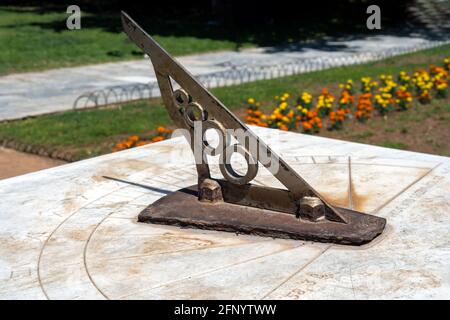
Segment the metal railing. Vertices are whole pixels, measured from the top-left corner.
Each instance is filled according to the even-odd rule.
[[[441,40],[439,41],[432,41],[412,46],[399,48],[392,48],[378,52],[355,53],[350,55],[333,57],[314,58],[291,60],[281,64],[249,65],[231,66],[226,70],[195,76],[206,88],[222,87],[241,84],[254,81],[271,79],[298,74],[322,70],[335,67],[359,64],[376,61],[391,57],[436,47],[450,43],[450,40]],[[147,84],[142,83],[112,86],[90,92],[84,93],[75,100],[73,104],[73,109],[95,107],[111,104],[115,104],[144,99],[159,97],[160,93],[157,82],[151,82]],[[175,83],[173,87],[178,87]]]

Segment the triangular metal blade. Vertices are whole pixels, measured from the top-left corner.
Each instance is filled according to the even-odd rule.
[[[208,115],[219,122],[227,129],[239,129],[245,131],[249,139],[257,142],[259,147],[258,150],[251,149],[247,150],[255,159],[260,159],[258,152],[262,150],[271,160],[264,163],[260,162],[264,167],[269,168],[273,162],[279,163],[279,170],[276,172],[272,172],[276,179],[287,188],[292,199],[298,207],[299,200],[306,196],[313,196],[319,198],[325,205],[326,215],[327,219],[338,222],[346,222],[340,213],[332,206],[280,157],[230,111],[200,83],[195,78],[195,77],[166,52],[160,45],[123,11],[122,16],[123,27],[129,38],[141,48],[150,58],[153,64],[161,92],[162,99],[168,110],[170,116],[177,126],[187,127],[174,101],[173,90],[171,83],[170,78],[174,79],[197,103],[207,110]],[[199,176],[209,177],[209,169],[207,164],[197,165]],[[190,141],[192,147],[193,141]]]

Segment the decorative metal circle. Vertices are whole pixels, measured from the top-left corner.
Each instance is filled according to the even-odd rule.
[[[194,122],[197,121],[203,121],[207,120],[207,115],[206,111],[204,111],[201,105],[195,102],[193,102],[188,104],[184,111],[184,117],[185,121],[190,127],[194,127]],[[199,112],[199,117],[196,116],[195,112]]]
[[[188,93],[183,89],[176,89],[178,90],[174,91],[173,96],[176,104],[180,107],[186,107],[189,103],[190,99]]]
[[[243,185],[248,183],[256,177],[258,170],[258,163],[254,159],[250,153],[239,144],[231,145],[224,149],[224,152],[220,154],[219,167],[221,172],[225,179],[234,184]],[[240,153],[245,159],[247,163],[247,173],[243,176],[239,174],[232,168],[231,163],[231,157],[234,152]],[[252,159],[252,161],[249,160]]]
[[[225,149],[230,145],[231,137],[229,133],[225,129],[223,125],[219,122],[215,120],[207,120],[202,123],[202,138],[204,151],[208,154],[212,156],[218,155],[223,153]],[[219,136],[219,144],[215,147],[211,146],[208,142],[205,136],[207,129],[215,129]]]

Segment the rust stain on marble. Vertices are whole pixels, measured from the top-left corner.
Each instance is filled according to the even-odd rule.
[[[351,181],[350,194],[352,205],[352,209],[356,210],[357,211],[364,211],[365,207],[365,203],[371,198],[371,194],[366,194],[364,195],[357,192],[355,187],[353,181]]]
[[[349,207],[349,201],[347,192],[341,193],[340,194],[328,192],[321,192],[319,189],[320,194],[324,197],[326,201],[333,205],[343,207]]]

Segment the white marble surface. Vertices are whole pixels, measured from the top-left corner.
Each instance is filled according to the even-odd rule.
[[[388,218],[387,230],[373,242],[362,247],[355,247],[268,238],[137,223],[137,214],[146,206],[169,192],[196,183],[196,174],[186,141],[179,138],[0,181],[0,299],[152,299],[193,298],[306,299],[371,299],[450,298],[450,158],[377,147],[259,128],[254,128],[260,135],[315,187],[333,203],[354,208]],[[261,170],[256,179],[258,183],[277,186],[266,171]],[[273,143],[278,136],[282,143]],[[175,150],[179,155],[170,157]]]

